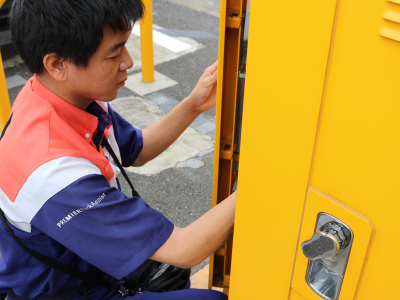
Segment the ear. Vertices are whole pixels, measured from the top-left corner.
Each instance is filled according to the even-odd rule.
[[[43,59],[43,62],[44,68],[49,74],[52,77],[58,81],[66,81],[68,77],[68,70],[66,61],[62,58],[57,57],[57,55],[53,53],[49,53],[51,54],[46,54]]]

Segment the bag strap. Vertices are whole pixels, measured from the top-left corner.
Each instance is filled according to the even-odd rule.
[[[60,262],[57,260],[42,254],[26,246],[15,234],[8,224],[5,216],[3,211],[0,208],[0,217],[4,226],[7,230],[12,236],[16,243],[26,252],[33,257],[45,264],[46,264],[55,269],[76,278],[94,285],[121,292],[124,282],[115,282],[109,281],[94,275],[89,274]]]
[[[22,242],[20,238],[16,236],[14,232],[8,224],[7,220],[4,213],[0,207],[0,217],[4,226],[11,235],[16,243],[27,253],[38,260],[47,265],[59,271],[88,283],[105,288],[117,291],[124,297],[128,295],[133,295],[134,292],[124,287],[125,281],[117,282],[113,282],[91,274],[86,273],[80,270],[60,262],[57,260],[42,254],[28,247]],[[1,135],[0,140],[2,139],[11,121],[12,115],[11,115]]]
[[[140,197],[138,193],[135,189],[129,178],[126,173],[120,162],[112,148],[106,138],[103,138],[102,145],[102,146],[106,148],[116,163],[124,177],[128,183],[132,190],[132,196],[135,197]]]

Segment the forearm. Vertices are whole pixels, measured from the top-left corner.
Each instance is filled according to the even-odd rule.
[[[233,233],[236,199],[236,192],[225,200],[209,211],[193,223],[184,228],[175,228],[171,236],[166,242],[152,257],[152,259],[185,268],[189,268],[195,266],[217,250],[222,245],[231,237]]]
[[[178,104],[173,110],[160,120],[142,131],[143,141],[143,148],[140,153],[133,166],[142,166],[156,157],[168,148],[187,128],[199,114],[191,105],[190,96],[189,96]]]
[[[203,216],[187,227],[181,230],[180,237],[180,243],[182,248],[181,257],[187,256],[186,264],[193,268],[195,266],[213,253],[227,241],[233,234],[235,212],[236,200],[236,194],[229,197],[221,203],[212,209]]]

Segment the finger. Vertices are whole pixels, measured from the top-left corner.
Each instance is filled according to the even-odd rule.
[[[218,68],[212,75],[207,77],[208,78],[204,78],[204,82],[206,86],[210,86],[214,84],[215,84],[218,78]]]
[[[210,77],[211,76],[215,75],[215,73],[218,69],[218,59],[215,63],[206,69],[201,77],[200,77],[198,82],[200,83],[202,81]]]
[[[214,74],[218,69],[218,62],[217,60],[214,64],[207,68],[201,77],[202,78],[210,76]]]
[[[218,69],[218,59],[215,63],[208,68],[211,74],[214,74]]]

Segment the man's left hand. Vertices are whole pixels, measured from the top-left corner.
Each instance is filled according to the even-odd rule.
[[[216,101],[217,80],[218,62],[216,62],[206,70],[199,80],[196,86],[190,95],[186,99],[182,101],[170,112],[160,120],[142,131],[143,143],[143,148],[133,166],[142,166],[156,157],[168,148],[183,132],[194,120],[199,114],[210,109],[215,105]]]
[[[199,80],[196,86],[192,92],[189,97],[194,110],[199,113],[205,112],[210,109],[215,105],[216,101],[217,82],[218,70],[218,60],[215,63],[206,69],[204,73]]]

